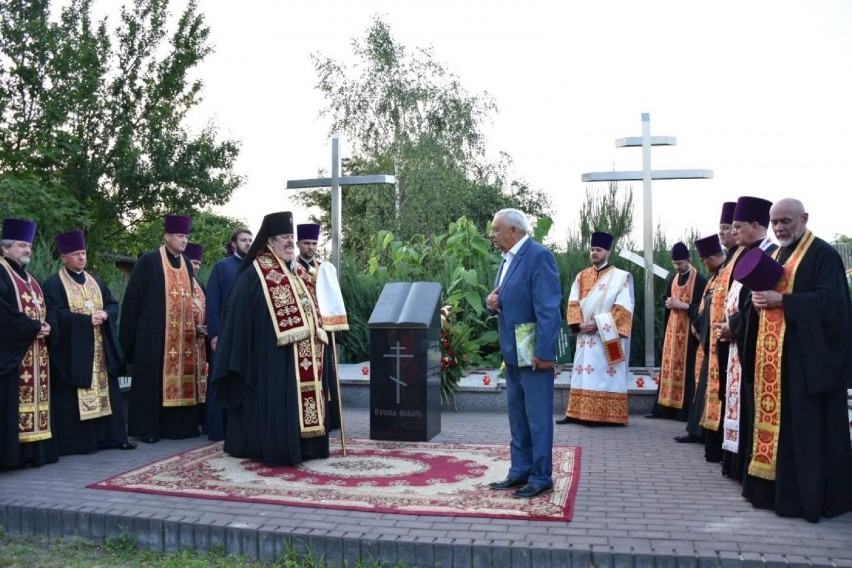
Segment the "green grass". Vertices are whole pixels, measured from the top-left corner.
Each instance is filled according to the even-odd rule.
[[[226,555],[221,548],[206,554],[197,552],[184,551],[173,554],[137,549],[135,537],[126,533],[110,538],[101,544],[78,538],[57,539],[28,535],[8,535],[0,528],[0,568],[133,568],[137,567],[156,568],[237,568],[243,567],[310,568],[325,568],[325,561],[310,554],[300,555],[291,549],[280,559],[275,562],[267,562]],[[406,568],[404,564],[396,564],[359,561],[353,568]]]

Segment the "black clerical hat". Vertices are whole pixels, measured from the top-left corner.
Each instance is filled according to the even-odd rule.
[[[12,218],[3,219],[2,236],[3,240],[21,241],[32,244],[33,242],[37,227],[36,223],[28,220]]]
[[[699,258],[703,259],[713,255],[722,253],[722,248],[717,234],[713,234],[693,241],[699,257]]]
[[[84,234],[82,230],[73,231],[62,233],[55,236],[54,240],[59,253],[63,255],[79,251],[86,250],[86,244]]]
[[[673,245],[671,252],[671,259],[674,261],[688,260],[690,258],[690,254],[688,249],[686,245],[682,242],[678,242]]]
[[[596,247],[600,248],[610,251],[613,244],[614,238],[611,234],[604,232],[597,231],[592,233],[590,247]]]

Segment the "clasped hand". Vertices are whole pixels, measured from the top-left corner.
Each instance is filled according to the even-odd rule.
[[[589,334],[597,332],[598,328],[595,321],[590,321],[592,322],[587,322],[579,324],[579,330],[581,333],[585,333]]]
[[[721,322],[711,324],[718,330],[718,335],[719,341],[724,342],[729,342],[733,340],[733,335],[728,324]]]
[[[41,327],[36,337],[38,338],[42,338],[48,336],[50,333],[51,329],[50,325],[46,322],[42,322]]]
[[[93,313],[92,316],[92,325],[96,327],[101,325],[108,319],[108,315],[104,310],[100,310]]]
[[[781,293],[773,290],[765,290],[767,291],[752,292],[752,305],[758,310],[781,307],[783,304],[783,297]]]

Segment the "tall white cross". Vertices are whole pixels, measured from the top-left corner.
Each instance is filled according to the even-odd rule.
[[[332,162],[330,178],[321,178],[294,180],[287,180],[286,189],[299,189],[308,188],[331,187],[331,232],[332,240],[331,261],[336,267],[339,280],[341,276],[340,255],[340,248],[342,217],[342,201],[341,186],[351,185],[396,184],[396,178],[392,175],[340,176],[340,158],[339,143],[340,135],[336,133],[332,135]]]
[[[645,290],[644,328],[645,334],[645,366],[654,368],[654,313],[653,242],[652,198],[651,194],[652,180],[689,179],[713,179],[713,171],[702,169],[670,170],[651,170],[651,146],[676,146],[676,138],[668,136],[650,136],[650,113],[642,113],[642,137],[629,137],[616,140],[616,147],[642,147],[643,167],[641,171],[595,172],[582,174],[581,178],[583,182],[619,181],[643,181],[643,197]]]

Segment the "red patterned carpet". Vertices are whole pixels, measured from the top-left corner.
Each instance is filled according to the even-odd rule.
[[[401,514],[485,517],[536,520],[570,521],[579,478],[580,447],[554,447],[554,491],[530,500],[513,498],[510,491],[492,491],[487,483],[504,479],[509,466],[509,446],[360,440],[349,440],[345,458],[338,448],[328,459],[307,461],[298,467],[270,467],[225,455],[219,442],[182,453],[94,484],[92,488],[212,499]]]

